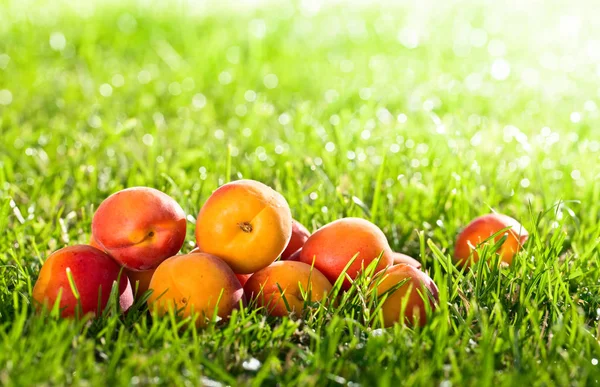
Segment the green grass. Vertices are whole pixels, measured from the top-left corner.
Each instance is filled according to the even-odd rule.
[[[0,385],[65,384],[263,385],[593,385],[600,379],[600,274],[598,263],[600,236],[600,173],[598,56],[592,38],[598,31],[592,6],[529,5],[513,11],[494,4],[457,3],[437,4],[425,10],[400,5],[324,7],[316,16],[291,4],[239,10],[186,8],[179,3],[73,6],[63,2],[2,1],[0,11]],[[185,252],[193,248],[194,218],[205,199],[220,184],[243,177],[264,181],[285,195],[296,218],[312,229],[343,216],[361,216],[379,224],[394,249],[421,259],[440,289],[440,306],[426,328],[376,330],[362,306],[359,288],[342,306],[312,308],[301,318],[267,319],[259,312],[242,310],[229,320],[197,331],[172,318],[153,322],[142,303],[124,317],[112,312],[93,322],[62,320],[33,313],[31,291],[45,257],[63,245],[88,242],[92,212],[111,192],[134,185],[154,186],[173,196],[190,216]],[[466,274],[455,269],[450,261],[456,234],[474,217],[494,209],[520,219],[532,237],[509,269],[480,265]],[[493,54],[502,54],[511,69],[506,80],[492,78]],[[569,28],[565,12],[581,19],[579,32]],[[504,79],[503,62],[497,62],[493,74]],[[418,47],[411,47],[412,30],[419,35]]]

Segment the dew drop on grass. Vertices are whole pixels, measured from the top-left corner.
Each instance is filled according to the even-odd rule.
[[[251,371],[257,371],[260,367],[263,364],[257,359],[253,357],[247,360],[246,360],[242,363],[242,367],[246,370]]]

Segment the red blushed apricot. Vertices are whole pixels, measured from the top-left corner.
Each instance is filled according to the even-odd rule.
[[[292,311],[299,313],[303,310],[304,300],[302,293],[310,291],[311,301],[320,301],[332,290],[332,285],[321,272],[302,262],[278,261],[252,275],[245,284],[244,291],[249,297],[256,300],[258,306],[265,307],[268,313],[273,316],[284,316],[289,314],[285,301]]]
[[[314,262],[314,267],[324,274],[331,283],[335,282],[355,255],[358,255],[346,272],[354,280],[360,271],[383,254],[375,271],[379,271],[392,264],[392,252],[384,234],[377,226],[366,220],[358,218],[342,218],[322,227],[309,237],[302,249],[300,255],[300,261],[310,265]],[[351,284],[346,277],[342,286],[343,290],[348,290]]]
[[[269,187],[259,182],[250,180],[240,180],[221,186],[211,195],[200,210],[197,220],[195,233],[196,241],[200,251],[217,256],[222,259],[238,274],[248,274],[253,273],[267,266],[280,256],[290,240],[292,229],[292,219],[290,209],[284,197]]]
[[[203,253],[193,253],[195,254],[180,255],[169,258],[159,265],[155,271],[150,282],[150,289],[153,291],[148,300],[148,305],[152,311],[155,306],[160,317],[170,310],[180,311],[182,318],[195,317],[196,326],[201,327],[206,325],[208,319],[212,318],[216,308],[218,317],[227,318],[244,298],[243,288],[233,272],[227,264],[217,257]]]
[[[253,274],[235,274],[241,285],[244,286],[248,280],[251,276]]]
[[[459,235],[455,247],[454,260],[458,265],[470,266],[470,264],[479,261],[479,255],[475,249],[488,238],[504,229],[508,229],[507,231],[495,237],[493,244],[507,234],[507,238],[497,252],[501,257],[502,262],[510,265],[514,257],[522,247],[528,238],[529,234],[527,230],[516,220],[508,216],[500,214],[487,214],[473,220]]]
[[[72,277],[80,299],[80,310],[82,314],[99,314],[107,305],[113,285],[119,279],[119,301],[121,310],[126,311],[133,303],[133,296],[131,287],[127,276],[121,273],[121,267],[105,253],[91,246],[85,245],[76,245],[63,248],[50,255],[43,265],[33,291],[33,298],[38,305],[52,308],[60,296],[59,306],[63,317],[71,317],[76,315],[77,299],[72,290],[67,273],[70,271]]]
[[[153,275],[156,269],[152,269],[143,271],[136,271],[125,269],[125,273],[129,279],[136,299],[140,299],[146,292],[149,288],[150,282]]]
[[[414,267],[420,270],[422,269],[422,266],[420,262],[413,258],[407,255],[401,253],[393,252],[392,255],[393,261],[393,265],[406,264]]]
[[[300,258],[302,249],[300,249],[298,250],[289,256],[286,260],[289,261],[300,261]]]
[[[186,235],[186,223],[185,214],[177,202],[169,196],[162,192],[152,188],[142,187],[135,187],[120,191],[110,196],[101,203],[92,220],[92,232],[95,243],[105,251],[119,263],[128,269],[141,271],[155,268],[165,259],[174,255],[181,249]]]
[[[396,285],[405,281],[399,288],[388,294],[382,306],[383,319],[385,327],[389,327],[401,321],[403,315],[405,322],[413,326],[417,324],[423,327],[427,322],[427,307],[425,302],[429,303],[430,309],[434,311],[439,301],[437,287],[431,278],[425,273],[410,265],[401,264],[387,269],[381,282],[376,282],[378,285],[376,290],[378,297],[383,297],[384,293]]]
[[[292,254],[301,249],[306,241],[310,236],[310,232],[302,224],[295,220],[292,220],[292,232],[290,240],[284,251],[282,252],[281,257],[282,260],[288,260]]]

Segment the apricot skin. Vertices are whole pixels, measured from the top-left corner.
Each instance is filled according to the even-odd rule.
[[[298,250],[289,256],[286,260],[289,261],[300,261],[300,258],[302,249],[300,249]]]
[[[311,235],[304,245],[300,254],[300,261],[311,265],[314,258],[314,267],[324,274],[330,282],[334,283],[354,256],[358,253],[357,257],[346,272],[352,279],[356,278],[364,265],[364,269],[382,253],[381,259],[376,269],[377,272],[392,264],[393,260],[391,250],[384,234],[377,226],[366,220],[359,218],[343,218],[324,226]],[[348,290],[351,284],[346,277],[342,286],[343,290]]]
[[[253,274],[235,274],[237,278],[242,286],[242,287],[246,284],[248,280],[251,276]]]
[[[258,306],[265,307],[269,315],[281,317],[289,314],[279,288],[280,287],[291,311],[298,313],[302,311],[304,301],[299,284],[306,293],[309,289],[309,279],[310,281],[311,301],[321,301],[332,290],[332,285],[322,273],[306,264],[301,262],[285,261],[278,261],[252,275],[245,284],[244,291],[249,298],[256,300]]]
[[[90,314],[95,315],[102,312],[109,300],[111,290],[114,283],[119,279],[119,303],[122,311],[126,311],[133,304],[133,296],[131,287],[127,276],[121,272],[121,267],[105,253],[91,246],[85,245],[75,245],[60,249],[49,256],[43,265],[33,291],[33,299],[40,306],[52,308],[60,293],[60,301],[61,317],[72,317],[76,315],[77,300],[71,288],[67,274],[69,269],[80,297],[82,315]],[[97,310],[99,301],[101,310]]]
[[[384,277],[382,281],[378,283],[376,292],[380,298],[385,292],[397,284],[405,280],[407,281],[388,296],[382,306],[382,310],[385,327],[390,327],[399,322],[401,318],[401,310],[405,302],[404,317],[406,323],[412,326],[416,325],[418,320],[419,326],[423,327],[427,322],[427,311],[424,299],[428,301],[433,312],[439,301],[437,287],[431,278],[425,273],[410,265],[403,264],[389,268],[383,273]]]
[[[131,284],[132,289],[134,293],[136,300],[141,298],[148,291],[151,279],[156,269],[152,269],[143,271],[136,271],[125,269],[125,273],[129,279]]]
[[[267,186],[259,182],[250,180],[239,180],[222,186],[215,191],[204,204],[199,213],[197,220],[195,233],[196,241],[200,251],[217,256],[222,259],[238,274],[250,274],[267,266],[280,256],[290,240],[292,229],[292,219],[289,207],[283,196]]]
[[[155,307],[160,317],[173,308],[177,310],[181,309],[181,316],[185,318],[192,316],[196,317],[195,323],[197,327],[205,326],[208,319],[212,318],[216,307],[218,307],[217,315],[222,318],[228,317],[239,304],[240,300],[245,301],[242,285],[227,264],[217,257],[203,253],[193,253],[195,254],[180,255],[169,258],[159,265],[155,271],[150,282],[150,289],[153,291],[148,300],[148,304],[152,312]]]
[[[290,240],[284,251],[282,252],[281,257],[282,260],[287,260],[297,251],[302,248],[307,239],[310,237],[310,232],[302,224],[295,220],[292,220],[292,232]]]
[[[475,248],[481,243],[495,234],[506,228],[511,227],[503,234],[498,235],[494,240],[497,241],[507,234],[507,238],[497,252],[501,257],[502,262],[510,265],[514,257],[520,250],[523,244],[527,241],[529,234],[525,228],[516,220],[508,216],[500,214],[487,214],[474,219],[458,236],[455,248],[454,261],[460,266],[464,266],[468,267],[473,263],[479,261],[479,256]]]
[[[420,270],[422,269],[422,266],[420,262],[413,258],[407,255],[400,253],[394,252],[392,253],[393,261],[393,265],[406,264],[414,267]]]
[[[110,196],[101,203],[92,220],[92,232],[95,243],[110,255],[120,264],[128,269],[140,271],[152,269],[158,266],[163,260],[176,254],[182,246],[186,235],[186,224],[185,213],[176,201],[164,193],[155,189],[146,187],[135,187],[122,190]]]

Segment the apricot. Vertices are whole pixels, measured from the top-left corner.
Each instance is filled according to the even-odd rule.
[[[237,279],[238,279],[241,285],[244,286],[248,280],[250,278],[252,274],[235,274]]]
[[[300,257],[302,249],[300,249],[298,250],[289,256],[286,260],[289,261],[300,261]]]
[[[468,267],[473,263],[479,261],[479,255],[475,249],[488,238],[504,229],[508,229],[503,233],[498,235],[494,238],[494,243],[500,240],[505,234],[507,238],[497,251],[501,258],[502,262],[510,265],[514,257],[522,247],[529,237],[528,231],[516,220],[506,215],[498,214],[487,214],[474,219],[458,236],[455,248],[454,257],[454,261],[459,265]]]
[[[110,196],[100,204],[92,220],[92,232],[95,243],[105,251],[121,265],[131,270],[143,271],[155,268],[165,259],[174,255],[181,249],[186,235],[186,224],[185,213],[176,201],[161,191],[146,187],[135,187],[122,190]]]
[[[388,294],[382,305],[382,311],[385,328],[392,326],[396,323],[401,322],[403,316],[405,322],[412,326],[418,325],[422,327],[426,324],[428,319],[426,301],[432,311],[435,309],[439,300],[437,287],[431,278],[425,273],[410,265],[405,264],[401,264],[387,269],[382,275],[384,276],[381,282],[376,281],[377,287],[375,291],[378,297],[383,297],[385,292],[398,284],[404,282],[397,289]]]
[[[246,283],[244,290],[247,296],[256,301],[258,306],[265,307],[268,313],[273,316],[283,316],[288,315],[287,303],[291,311],[301,313],[304,303],[303,290],[307,296],[310,289],[311,301],[321,301],[332,288],[331,283],[321,272],[302,262],[284,261],[278,261],[253,274]]]
[[[302,224],[297,221],[293,219],[292,222],[292,232],[290,240],[288,244],[284,250],[281,255],[281,260],[286,260],[290,258],[290,256],[300,249],[301,249],[304,244],[309,237],[311,233]]]
[[[129,280],[125,274],[121,274],[121,268],[110,256],[96,248],[86,245],[75,245],[60,249],[49,256],[43,265],[38,278],[33,289],[33,299],[40,306],[52,308],[58,299],[62,317],[82,316],[88,314],[96,315],[101,313],[108,303],[113,284],[119,281],[119,303],[122,311],[126,311],[133,303],[133,295]],[[68,272],[70,272],[79,296],[79,309],[77,298],[73,291],[69,281]]]
[[[143,271],[137,271],[125,269],[125,273],[130,281],[133,292],[136,299],[140,299],[148,291],[151,279],[156,269],[152,269]]]
[[[207,319],[212,319],[216,309],[216,315],[222,318],[227,318],[238,305],[240,300],[244,301],[244,295],[242,286],[229,266],[219,258],[205,253],[193,253],[195,254],[180,255],[169,258],[161,263],[155,271],[150,282],[150,289],[153,291],[148,300],[148,305],[152,311],[155,307],[159,317],[165,314],[170,310],[178,311],[185,318],[190,317],[195,318],[195,323],[198,328],[207,325]]]
[[[240,180],[223,185],[214,192],[203,205],[198,215],[195,232],[197,245],[202,252],[215,255],[222,259],[238,274],[248,274],[253,273],[267,266],[280,256],[290,240],[292,229],[292,219],[290,209],[284,197],[269,187],[260,182],[249,180]]]
[[[414,267],[420,270],[421,270],[422,266],[420,262],[413,258],[407,255],[401,253],[395,252],[393,252],[392,255],[393,261],[393,265],[406,264]]]
[[[324,226],[311,235],[304,245],[300,254],[300,261],[310,265],[314,262],[314,267],[324,274],[330,282],[334,283],[342,273],[347,264],[357,255],[355,259],[346,272],[354,280],[361,270],[382,255],[375,271],[380,271],[393,263],[392,251],[383,232],[374,224],[366,220],[358,218],[342,218]],[[346,277],[341,288],[345,290],[350,288],[351,284]]]
[[[98,249],[102,251],[103,251],[103,247],[98,244],[92,235],[90,238],[90,240],[89,245]]]

